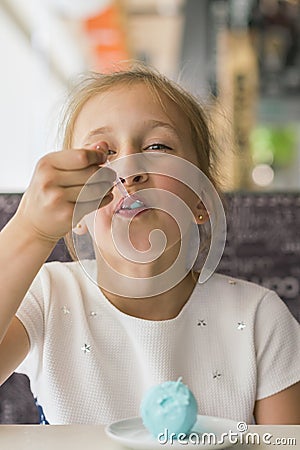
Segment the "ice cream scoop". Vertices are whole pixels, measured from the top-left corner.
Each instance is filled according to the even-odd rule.
[[[198,409],[197,402],[192,392],[186,385],[181,382],[181,377],[176,381],[168,381],[152,387],[146,392],[141,402],[140,411],[144,425],[153,436],[157,438],[159,434],[167,432],[169,436],[172,432],[176,438],[180,432],[188,435],[197,419],[197,413]]]

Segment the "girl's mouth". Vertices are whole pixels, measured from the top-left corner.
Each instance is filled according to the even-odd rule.
[[[121,199],[117,206],[115,210],[115,214],[117,214],[125,218],[131,218],[145,210],[149,209],[145,203],[134,195],[133,195]]]

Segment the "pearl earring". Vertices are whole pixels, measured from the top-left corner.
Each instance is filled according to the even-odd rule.
[[[200,214],[198,217],[199,220],[203,220],[203,215]]]
[[[75,227],[74,229],[73,227],[73,232],[78,235],[82,235],[86,233],[88,230],[86,225],[85,222],[79,222]]]

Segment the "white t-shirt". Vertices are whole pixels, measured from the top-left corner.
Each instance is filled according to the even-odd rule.
[[[25,326],[31,342],[30,353],[17,371],[28,373],[33,392],[42,406],[47,420],[52,424],[84,423],[89,424],[106,424],[120,419],[139,415],[139,406],[146,389],[155,384],[169,380],[177,380],[180,376],[193,392],[198,402],[200,414],[224,417],[249,423],[253,422],[253,412],[255,401],[277,393],[300,380],[300,327],[276,293],[252,283],[215,274],[204,284],[197,283],[191,296],[176,318],[162,321],[145,320],[124,314],[109,302],[94,283],[88,278],[78,262],[67,263],[51,262],[43,266],[17,312],[17,316]]]

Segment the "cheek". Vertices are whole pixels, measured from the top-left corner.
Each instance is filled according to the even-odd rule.
[[[161,176],[157,176],[157,180],[156,187],[162,190],[168,191],[174,194],[184,201],[190,209],[194,208],[197,203],[198,198],[196,194],[187,186],[183,183],[175,179]]]
[[[111,234],[110,229],[111,231],[111,221],[110,204],[97,211],[95,218],[94,227],[94,239],[97,245],[102,247],[110,241]]]

